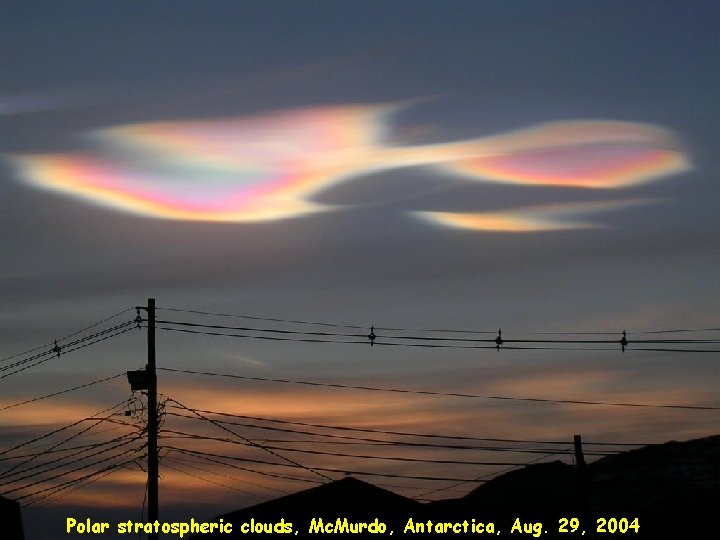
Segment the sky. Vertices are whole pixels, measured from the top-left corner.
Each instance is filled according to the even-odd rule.
[[[176,330],[212,331],[206,327],[161,323],[156,342],[158,367],[248,377],[488,396],[547,399],[551,402],[385,392],[160,371],[158,385],[168,412],[198,417],[187,409],[372,430],[535,441],[571,441],[575,433],[593,442],[656,443],[717,434],[718,410],[555,403],[551,400],[720,406],[718,353],[638,349],[718,349],[717,344],[642,344],[641,339],[718,339],[719,188],[720,7],[713,1],[477,1],[243,2],[3,2],[0,8],[0,238],[0,354],[6,367],[40,354],[46,355],[6,370],[0,402],[0,440],[9,464],[62,440],[57,436],[9,449],[132,398],[125,376],[27,404],[15,404],[145,366],[146,331],[130,326],[94,335],[136,318],[135,308],[156,297],[159,320],[249,329],[214,329],[235,338]],[[232,469],[167,447],[281,462],[277,455],[196,435],[278,445],[277,453],[306,467],[470,479],[497,473],[498,467],[371,460],[297,452],[321,448],[332,453],[377,454],[378,448],[315,442],[319,438],[168,416],[163,427],[197,436],[162,439],[161,518],[209,517],[315,484]],[[29,540],[61,530],[69,514],[107,521],[141,518],[145,474],[136,464],[114,469],[94,482],[57,492],[58,484],[116,463],[122,449],[88,459],[117,458],[77,472],[67,459],[52,473],[31,468],[37,475],[0,490],[24,503],[55,494],[23,510]],[[445,449],[392,449],[385,456],[525,463],[539,454],[491,451],[460,455]],[[360,476],[410,497],[454,483]],[[106,421],[66,444],[94,444],[137,428]],[[499,351],[492,342],[442,341],[403,338],[495,339],[499,328],[505,341]],[[130,415],[110,419],[141,423],[141,396],[135,394]],[[308,470],[265,466],[264,470],[324,480]],[[543,337],[554,343],[513,350],[509,342]],[[465,483],[427,498],[457,497],[478,484]],[[612,344],[559,344],[560,339],[609,340]],[[623,354],[618,343],[625,329],[630,343]],[[63,347],[59,356],[48,354],[55,340]],[[308,336],[309,331],[353,336]],[[429,332],[440,328],[473,333]]]

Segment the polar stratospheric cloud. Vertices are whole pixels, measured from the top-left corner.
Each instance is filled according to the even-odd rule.
[[[414,212],[417,216],[431,223],[448,227],[479,231],[526,232],[539,232],[578,229],[596,228],[600,225],[578,220],[578,216],[583,216],[599,212],[622,209],[655,202],[653,199],[627,199],[618,201],[601,201],[570,203],[561,203],[523,207],[504,211],[470,213],[448,212]]]
[[[386,143],[390,115],[397,106],[358,105],[299,109],[249,117],[200,121],[134,124],[94,131],[92,150],[81,154],[43,154],[14,156],[22,178],[29,184],[79,197],[108,207],[156,218],[205,221],[258,222],[292,218],[338,208],[313,202],[312,197],[335,184],[378,171],[414,166],[434,166],[440,177],[457,176],[473,180],[540,186],[606,189],[637,185],[689,169],[687,158],[671,131],[638,123],[581,120],[549,123],[490,137],[417,146],[396,146]],[[542,224],[538,225],[538,208],[531,208],[527,223],[523,221],[524,208],[514,211],[509,219],[485,218],[449,212],[421,214],[431,222],[478,230],[538,231],[584,226],[568,220],[554,221],[557,210],[540,211]],[[573,214],[597,211],[602,202],[570,207]],[[614,201],[604,206],[617,207],[622,201]]]

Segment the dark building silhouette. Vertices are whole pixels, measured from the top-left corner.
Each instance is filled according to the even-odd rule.
[[[416,523],[492,523],[507,537],[516,519],[529,528],[542,522],[544,539],[560,536],[568,540],[584,538],[704,538],[718,530],[716,518],[720,494],[720,435],[681,443],[671,442],[609,456],[587,465],[583,479],[584,500],[580,495],[576,467],[558,461],[531,465],[502,475],[474,489],[464,497],[423,504],[350,477],[217,517],[233,523],[233,534],[201,535],[195,538],[239,538],[249,535],[239,530],[243,523],[276,524],[282,519],[293,524],[293,534],[264,533],[263,537],[290,538],[297,531],[299,537],[343,537],[345,532],[336,530],[338,518],[347,518],[348,523],[370,523],[377,519],[397,536],[402,536],[409,519]],[[423,538],[478,536],[470,533],[420,534]],[[308,531],[313,519],[324,525],[331,524],[330,532]],[[574,534],[570,531],[572,518],[580,519],[581,527]],[[530,538],[536,535],[524,531],[516,537]],[[356,538],[377,537],[372,534],[350,535]],[[564,517],[566,533],[558,533]],[[606,532],[597,532],[603,525]]]
[[[20,505],[15,501],[0,496],[0,537],[4,540],[24,540],[24,535],[22,523]]]
[[[220,516],[215,519],[233,523],[233,534],[200,535],[192,538],[216,538],[221,539],[242,538],[250,535],[241,531],[242,524],[264,525],[275,524],[282,519],[293,524],[293,535],[277,533],[277,537],[335,536],[331,534],[308,534],[308,530],[314,518],[316,524],[324,527],[329,524],[334,528],[339,517],[341,527],[344,526],[343,520],[347,518],[348,528],[357,523],[370,523],[376,520],[385,524],[389,530],[404,526],[405,522],[400,523],[404,516],[424,516],[425,505],[352,477],[342,479]],[[358,538],[367,536],[353,535]],[[300,534],[294,535],[295,530]]]

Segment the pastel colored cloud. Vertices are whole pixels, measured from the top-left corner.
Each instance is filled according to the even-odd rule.
[[[649,203],[657,201],[644,199],[635,200],[605,201],[551,204],[525,207],[502,211],[492,212],[467,213],[449,212],[414,212],[416,216],[431,223],[448,227],[478,231],[497,232],[541,232],[577,229],[598,228],[600,225],[578,220],[580,216],[601,212],[622,209]]]
[[[394,146],[385,141],[391,113],[400,107],[396,105],[376,106],[358,105],[299,109],[233,119],[135,124],[94,131],[95,151],[83,154],[47,154],[14,156],[21,177],[31,185],[72,195],[101,205],[156,218],[208,221],[258,222],[292,218],[339,208],[313,202],[313,196],[340,182],[379,171],[414,166],[436,166],[442,172],[477,180],[543,186],[594,188],[620,188],[650,181],[689,169],[687,159],[670,131],[637,123],[594,121],[571,121],[543,124],[519,131],[477,139],[417,146]]]
[[[661,177],[685,171],[689,168],[689,164],[674,135],[667,130],[648,125],[624,122],[592,121],[568,121],[541,124],[533,127],[475,141],[476,156],[466,159],[459,159],[447,164],[447,169],[475,179],[520,184],[591,188],[620,188],[648,182]]]

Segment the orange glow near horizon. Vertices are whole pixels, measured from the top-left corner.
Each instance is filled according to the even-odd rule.
[[[656,127],[633,123],[583,120],[548,123],[499,135],[469,140],[417,146],[390,146],[384,139],[389,127],[388,116],[400,106],[360,105],[298,109],[248,117],[203,121],[136,124],[94,131],[97,151],[84,154],[46,154],[13,156],[21,177],[29,184],[79,197],[101,205],[141,215],[167,219],[238,222],[260,222],[299,217],[318,212],[342,209],[313,202],[311,198],[333,185],[378,171],[415,166],[434,166],[443,171],[477,180],[541,186],[592,188],[620,188],[640,184],[689,169],[689,164],[671,132]],[[536,229],[519,226],[516,230],[528,232]]]
[[[521,402],[461,399],[449,397],[368,392],[284,386],[281,394],[275,383],[264,387],[217,384],[208,387],[187,379],[170,378],[164,382],[164,390],[189,407],[246,415],[340,426],[478,437],[516,437],[520,431],[529,439],[571,441],[572,434],[581,432],[597,439],[599,434],[612,433],[621,418],[625,429],[635,429],[638,440],[654,442],[655,423],[662,422],[676,437],[701,435],[711,429],[713,416],[688,426],[684,411],[664,410],[659,417],[657,409],[629,409],[606,406],[573,406],[569,404],[537,404],[526,408]],[[316,479],[309,471],[294,468],[279,457],[244,444],[244,440],[204,420],[190,420],[167,415],[163,424],[160,439],[162,476],[161,483],[164,504],[184,504],[190,491],[196,504],[222,504],[236,500],[239,507],[316,485],[291,478]],[[406,474],[449,475],[472,478],[493,472],[497,469],[466,465],[454,467],[420,462],[412,463],[292,452],[292,448],[346,453],[438,459],[459,456],[436,448],[348,445],[344,439],[326,439],[323,444],[316,444],[322,438],[303,434],[267,431],[248,426],[227,425],[232,431],[261,444],[285,446],[276,452],[308,467]],[[624,378],[621,370],[601,370],[590,367],[578,367],[570,371],[546,368],[536,372],[531,379],[509,374],[476,384],[466,383],[458,390],[489,394],[543,397],[560,393],[567,399],[597,399],[610,401],[695,403],[695,390],[678,388],[671,392],[633,388],[617,389],[617,381]],[[95,508],[136,508],[142,501],[145,473],[133,467],[118,470],[89,487],[73,492],[59,504],[78,504]],[[33,404],[34,413],[17,416],[18,425],[34,424],[48,431],[47,423],[38,423],[39,414],[58,411],[51,421],[60,424],[91,414],[89,408],[99,408],[98,402],[89,407]],[[205,452],[273,462],[278,466],[231,460],[227,462],[249,470],[233,468],[171,450],[172,446]],[[282,424],[283,428],[389,440],[408,440],[400,436],[312,428]],[[462,454],[463,459],[514,461],[528,461],[529,455],[487,452]],[[364,479],[377,484],[396,484],[395,492],[429,486],[426,482],[391,480],[371,476]],[[217,439],[180,439],[174,431],[181,431]],[[254,469],[292,478],[263,477]],[[117,434],[97,434],[93,440],[109,439]],[[213,419],[248,422],[204,413]],[[174,406],[165,410],[190,415]],[[551,423],[537,421],[550,415],[554,419]],[[340,478],[343,473],[327,473],[333,478]],[[72,444],[87,443],[82,438]],[[85,474],[82,470],[70,478]],[[76,466],[73,460],[66,467]]]
[[[97,412],[97,408],[90,404],[71,403],[55,403],[52,407],[48,407],[44,404],[40,403],[35,403],[28,406],[17,407],[5,410],[0,412],[0,418],[3,425],[10,426],[44,426],[68,423],[68,419],[78,419],[90,417]],[[10,405],[13,400],[8,400],[8,404],[0,399],[0,406]]]

